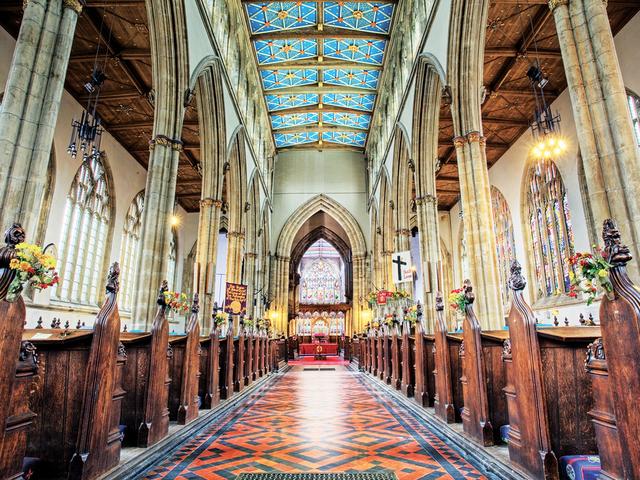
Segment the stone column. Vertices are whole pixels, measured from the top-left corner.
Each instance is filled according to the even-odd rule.
[[[439,248],[439,228],[437,212],[437,199],[433,194],[429,193],[424,196],[416,197],[418,227],[420,236],[420,256],[423,262],[422,266],[424,296],[423,313],[423,320],[425,331],[430,333],[434,331],[435,294],[438,289],[443,289],[438,284],[438,268],[440,251]]]
[[[503,325],[503,310],[500,293],[500,284],[497,260],[497,255],[487,162],[486,161],[485,139],[477,132],[470,132],[465,136],[459,136],[454,139],[457,157],[461,191],[461,203],[464,219],[464,233],[467,249],[468,270],[471,282],[476,287],[476,312],[484,329],[500,329]]]
[[[244,254],[245,261],[244,268],[247,287],[247,314],[252,317],[254,317],[254,307],[253,303],[255,295],[256,277],[256,260],[258,256],[256,252],[248,252]]]
[[[168,263],[171,230],[170,219],[174,211],[175,194],[179,156],[182,149],[182,142],[175,140],[171,140],[161,135],[151,141],[151,152],[145,192],[145,203],[142,221],[142,232],[140,242],[140,253],[136,272],[134,292],[134,313],[132,317],[135,328],[140,329],[146,329],[152,324],[154,313],[153,304],[148,302],[154,289],[150,286],[160,284],[166,275]]]
[[[209,331],[211,315],[213,311],[213,306],[215,290],[215,282],[217,251],[217,243],[219,235],[222,201],[206,197],[200,201],[200,207],[198,231],[196,260],[198,264],[199,273],[197,285],[194,286],[199,294],[199,298],[201,303],[201,326],[205,329],[202,331]]]
[[[274,292],[272,304],[270,310],[277,313],[278,317],[274,323],[274,327],[280,331],[285,331],[287,323],[288,313],[289,272],[289,263],[290,259],[286,257],[275,255],[273,264],[273,279],[271,283]]]
[[[78,0],[29,0],[25,5],[24,14],[5,89],[0,112],[0,215],[2,232],[14,222],[20,222],[35,238],[43,202],[54,131],[58,115],[70,53],[78,17],[82,7]]]
[[[367,276],[366,254],[353,255],[353,296],[352,303],[353,307],[352,312],[352,330],[348,333],[360,332],[364,330],[364,326],[362,320],[362,315],[361,315],[367,292],[368,281]]]
[[[244,243],[245,236],[243,232],[231,231],[227,233],[228,243],[227,268],[227,281],[233,283],[242,283],[242,266]]]
[[[626,94],[606,9],[606,3],[601,0],[550,0],[549,5],[552,10],[560,43],[585,174],[587,191],[594,222],[589,228],[594,234],[599,231],[604,219],[612,217],[618,222],[624,235],[632,240],[629,245],[635,259],[640,257],[640,175],[637,168],[640,158],[627,105]],[[628,267],[632,276],[638,277],[638,262],[634,261]]]

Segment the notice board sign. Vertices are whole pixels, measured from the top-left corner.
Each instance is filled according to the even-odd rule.
[[[246,315],[247,299],[247,285],[226,282],[224,312],[237,315],[239,314]]]

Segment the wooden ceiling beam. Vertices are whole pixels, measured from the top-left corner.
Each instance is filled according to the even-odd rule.
[[[152,129],[153,127],[153,123],[152,119],[147,121],[125,123],[110,125],[105,125],[104,129],[109,132],[118,132],[131,130]],[[199,127],[199,122],[195,121],[183,121],[183,127]]]
[[[541,49],[533,51],[520,52],[516,47],[487,47],[485,50],[485,56],[496,57],[531,58],[536,57],[544,59],[561,59],[562,55],[560,50]]]
[[[314,85],[291,87],[269,90],[265,90],[265,94],[330,94],[334,93],[339,94],[374,94],[378,91],[374,89],[359,88],[343,86],[336,86],[329,84],[323,83],[323,86]]]
[[[371,115],[371,112],[348,108],[323,104],[323,107],[321,108],[317,105],[313,105],[293,108],[282,110],[268,112],[272,115],[281,115],[290,114],[307,113],[311,112],[320,113],[324,112],[331,113],[341,113],[364,114]]]
[[[127,89],[125,90],[116,91],[110,92],[101,92],[99,97],[101,101],[116,101],[114,102],[132,100],[146,96],[142,95],[135,89]],[[90,98],[88,95],[84,95],[77,98],[82,102],[86,102]]]
[[[349,127],[330,125],[325,125],[325,124],[321,127],[316,124],[314,125],[303,126],[297,127],[285,128],[277,130],[274,130],[273,134],[278,133],[285,134],[294,133],[317,132],[347,132],[362,133],[367,134],[367,131],[365,130]]]
[[[125,48],[116,54],[109,57],[111,58],[129,61],[150,61],[151,53],[149,49]],[[69,61],[71,63],[93,63],[96,59],[95,51],[89,51],[85,52],[79,52],[71,55]],[[98,60],[101,60],[103,57],[99,55]]]
[[[487,124],[507,126],[519,127],[527,127],[530,125],[528,119],[514,119],[506,117],[499,117],[483,116],[482,119],[483,124]],[[448,121],[452,121],[452,117],[448,116],[442,116],[440,120]]]
[[[488,96],[492,97],[498,95],[505,97],[530,98],[534,98],[534,94],[532,88],[522,89],[510,89],[502,88],[496,92],[489,92]],[[550,90],[545,89],[545,96],[548,98],[557,98],[560,94],[555,90],[548,89]]]
[[[439,188],[436,183],[436,193],[449,194],[456,195],[460,194],[460,190],[458,189],[451,189]]]
[[[520,54],[524,55],[546,23],[552,18],[552,11],[548,8],[543,8],[536,16],[532,23],[532,28],[526,30],[520,40],[516,49]],[[490,91],[497,92],[508,79],[517,62],[519,57],[511,57],[500,70],[494,79],[489,89]]]
[[[253,34],[249,37],[254,41],[265,40],[298,39],[355,39],[378,40],[389,40],[389,34],[369,32],[331,27],[325,25],[323,30],[319,30],[315,27],[274,32],[269,32]]]
[[[183,150],[181,153],[187,160],[191,166],[197,173],[200,177],[201,175],[201,165],[199,161],[194,157],[191,151],[187,150]]]
[[[276,149],[280,152],[295,150],[319,150],[317,151],[328,150],[355,151],[361,153],[365,150],[361,147],[324,142],[321,144],[317,142],[305,144],[285,147],[280,147]]]
[[[113,37],[105,38],[104,34],[100,26],[101,22],[96,11],[92,9],[85,9],[83,16],[90,27],[98,37],[99,41],[103,43],[111,56],[115,57],[124,49],[119,45],[117,44]],[[149,105],[153,108],[154,107],[150,100],[144,95],[149,91],[149,87],[145,84],[143,80],[131,67],[126,60],[121,60],[119,63],[122,70],[138,92],[145,97]]]
[[[289,69],[312,68],[322,69],[337,68],[343,68],[365,70],[371,71],[378,70],[382,70],[382,65],[370,65],[357,62],[327,58],[328,57],[323,57],[321,62],[318,57],[314,58],[282,62],[271,64],[265,64],[257,66],[259,70],[276,70]]]

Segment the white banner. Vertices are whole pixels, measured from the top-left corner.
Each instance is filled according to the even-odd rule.
[[[413,281],[413,274],[410,251],[404,251],[402,252],[397,252],[392,255],[392,265],[393,279],[394,283],[403,283]]]

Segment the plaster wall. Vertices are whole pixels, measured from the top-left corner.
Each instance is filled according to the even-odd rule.
[[[359,224],[365,238],[369,239],[369,220],[367,212],[366,173],[364,156],[356,152],[327,150],[322,152],[314,151],[294,151],[279,153],[275,166],[271,239],[272,249],[275,248],[280,232],[290,215],[302,204],[319,194],[325,194],[346,208],[354,217]]]

